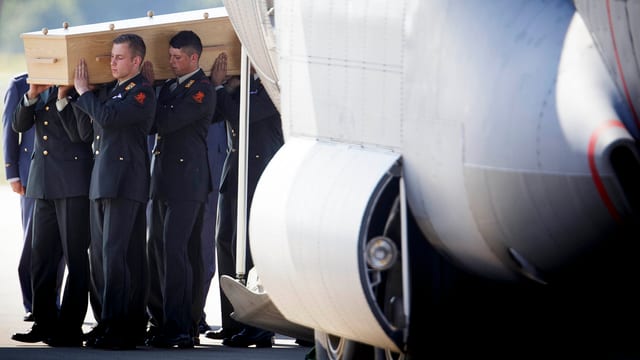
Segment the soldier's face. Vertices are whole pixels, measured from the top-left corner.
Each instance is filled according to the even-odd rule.
[[[169,64],[172,70],[177,77],[181,76],[189,73],[196,70],[197,65],[197,59],[195,59],[195,54],[190,55],[186,52],[181,49],[170,47],[169,50]]]
[[[121,43],[119,44],[113,44],[111,55],[111,68],[112,76],[119,81],[128,79],[136,75],[139,69],[139,57],[134,57],[128,43]]]

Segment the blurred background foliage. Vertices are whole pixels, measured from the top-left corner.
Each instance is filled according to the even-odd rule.
[[[4,98],[7,86],[12,77],[27,70],[23,52],[23,44],[20,34],[40,30],[45,27],[50,29],[61,28],[64,21],[74,26],[143,17],[147,16],[147,11],[151,10],[157,15],[219,7],[223,6],[223,0],[182,0],[176,1],[160,0],[122,0],[100,1],[74,0],[0,0],[0,97]],[[5,177],[3,173],[0,177],[0,184],[5,184]],[[0,113],[4,112],[4,104],[0,101]],[[4,159],[0,145],[0,158]],[[0,126],[0,139],[2,139],[2,130]]]
[[[62,27],[62,23],[66,21],[72,26],[119,20],[142,17],[146,16],[148,10],[152,10],[157,15],[224,6],[221,0],[182,0],[178,1],[140,0],[116,0],[106,1],[60,0],[47,1],[43,0],[0,0],[0,53],[22,53],[23,47],[20,34],[26,32],[37,31],[45,27],[52,29]]]

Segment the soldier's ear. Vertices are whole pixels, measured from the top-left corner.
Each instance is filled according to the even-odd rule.
[[[137,55],[135,57],[134,55],[133,61],[136,66],[140,68],[142,67],[143,60],[141,56]]]

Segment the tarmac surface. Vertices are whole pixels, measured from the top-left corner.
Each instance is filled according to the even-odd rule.
[[[121,351],[113,351],[88,348],[52,348],[43,343],[27,344],[11,340],[12,333],[27,331],[33,323],[23,321],[24,312],[20,292],[17,269],[22,245],[22,232],[20,220],[19,197],[6,185],[0,185],[0,268],[0,360],[17,359],[108,359],[112,360],[123,359],[214,359],[218,360],[273,359],[283,360],[292,359],[303,359],[310,348],[298,346],[293,339],[277,334],[273,348],[230,348],[222,345],[220,340],[213,340],[200,336],[201,345],[191,349],[160,349],[139,347],[135,350]],[[220,310],[217,278],[214,278],[207,299],[205,310],[208,322],[212,329],[220,328]],[[84,330],[89,331],[96,321],[89,310],[85,322]]]

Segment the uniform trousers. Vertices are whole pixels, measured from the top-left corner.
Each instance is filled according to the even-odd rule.
[[[225,191],[219,193],[218,202],[218,210],[216,228],[216,246],[218,265],[218,281],[223,274],[236,278],[236,266],[235,262],[236,256],[237,226],[237,187],[233,186],[227,186]],[[221,288],[220,291],[221,315],[222,328],[228,330],[232,333],[236,333],[247,326],[233,319],[230,315],[233,311],[233,306]],[[253,267],[253,265],[249,243],[247,240],[246,255],[246,273]],[[249,209],[255,188],[249,184],[247,202]]]
[[[23,196],[20,196],[21,212],[21,218],[23,230],[23,246],[18,267],[18,273],[24,308],[27,313],[32,312],[32,297],[31,274],[32,232],[32,218],[34,207],[35,199]],[[56,306],[60,308],[60,292],[64,278],[65,262],[63,257],[59,263],[56,287]]]
[[[151,202],[150,228],[148,248],[151,286],[149,295],[148,304],[152,324],[159,327],[165,336],[170,337],[182,335],[198,336],[198,324],[201,318],[204,304],[203,281],[202,241],[201,237],[203,222],[204,203],[192,201],[158,200],[154,198]]]
[[[33,306],[33,314],[36,323],[48,331],[61,331],[68,335],[74,336],[82,334],[82,326],[86,313],[88,303],[89,263],[87,251],[90,243],[89,220],[87,215],[89,211],[89,200],[85,197],[74,197],[52,200],[36,199],[34,204],[31,270],[32,276]],[[59,314],[56,304],[56,288],[60,262],[60,258],[64,258],[68,271],[65,287]]]
[[[27,313],[32,311],[31,269],[32,227],[32,216],[34,207],[35,199],[24,196],[20,196],[21,211],[21,215],[23,230],[23,246],[19,262],[18,273],[21,289],[24,309]]]
[[[146,301],[148,290],[148,274],[146,250],[146,227],[145,204],[137,201],[121,198],[103,198],[91,200],[91,251],[90,255],[92,276],[92,305],[95,313],[99,313],[98,322],[106,333],[131,339],[138,339],[144,336],[148,318],[146,314]]]
[[[204,311],[204,306],[206,303],[207,296],[210,290],[211,283],[216,272],[215,227],[217,213],[218,191],[212,191],[208,196],[207,202],[205,205],[203,217],[202,237],[202,250],[203,272],[203,289],[202,289],[204,298],[203,305],[203,309],[200,322],[202,324],[206,323],[206,314]]]

